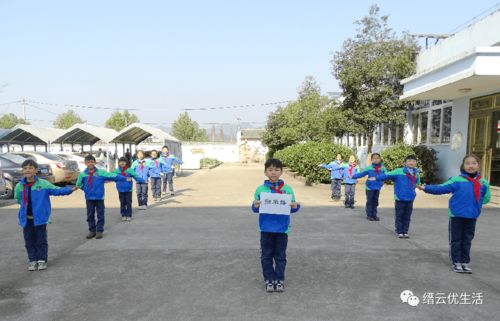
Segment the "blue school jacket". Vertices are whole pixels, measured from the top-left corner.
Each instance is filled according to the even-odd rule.
[[[476,197],[474,190],[474,183],[467,179],[468,175],[462,172],[459,176],[452,177],[444,183],[439,185],[425,185],[424,192],[431,194],[443,194],[452,193],[452,196],[449,201],[449,208],[448,213],[449,217],[460,217],[472,219],[476,219],[480,216],[482,205],[488,203],[490,200],[490,188],[488,182],[482,178],[479,180],[480,186],[478,200]]]
[[[43,179],[39,179],[36,175],[34,178],[35,182],[31,187],[31,202],[34,226],[45,225],[50,221],[51,209],[50,196],[62,196],[71,194],[73,190],[69,187],[61,188],[54,185]],[[27,208],[28,204],[24,201],[23,192],[24,188],[27,183],[25,177],[15,186],[14,199],[21,205],[18,214],[18,223],[23,229],[26,225],[27,221]],[[26,188],[30,188],[27,185]]]
[[[378,164],[373,164],[366,167],[360,172],[352,176],[353,179],[358,179],[368,175],[368,178],[376,177],[378,175],[386,172],[388,170],[383,166],[382,162]],[[379,190],[383,187],[383,183],[384,182],[375,180],[371,181],[372,180],[367,180],[366,183],[366,190]],[[378,174],[377,172],[378,169]]]
[[[342,179],[344,174],[344,170],[347,165],[347,164],[343,162],[339,162],[335,160],[328,164],[324,163],[320,166],[331,171],[331,179]]]
[[[131,167],[138,175],[146,184],[150,173],[149,161],[145,159],[141,160],[137,159],[132,163]],[[141,165],[142,163],[142,167],[141,169]]]
[[[128,179],[126,177],[112,173],[107,172],[107,171],[95,168],[95,172],[92,176],[92,185],[90,186],[89,174],[88,169],[85,169],[78,177],[76,185],[85,192],[85,196],[86,200],[104,200],[104,196],[105,192],[104,183],[107,181],[125,181]]]
[[[145,183],[145,182],[132,168],[128,168],[124,171],[125,175],[122,174],[122,168],[118,168],[114,170],[114,173],[118,175],[124,176],[128,179],[125,181],[116,181],[116,185],[118,192],[132,192],[133,190],[133,184],[132,179],[134,179],[139,183]]]
[[[377,181],[394,180],[394,197],[396,201],[414,201],[416,194],[415,187],[420,184],[420,175],[418,169],[416,168],[413,169],[413,175],[410,174],[410,169],[405,166],[386,173],[381,174],[376,177]],[[410,178],[412,176],[413,180]]]
[[[165,164],[163,168],[163,173],[171,173],[173,169],[172,170],[173,164],[174,162],[178,164],[183,164],[182,160],[181,160],[177,158],[173,155],[169,154],[170,155],[163,155],[163,153],[160,157],[164,163]]]
[[[355,166],[353,166],[353,164],[348,163],[343,172],[344,176],[343,174],[344,183],[347,184],[355,184],[357,183],[357,179],[353,178],[353,175],[359,173],[359,165],[355,164]],[[351,169],[352,167],[352,171]]]

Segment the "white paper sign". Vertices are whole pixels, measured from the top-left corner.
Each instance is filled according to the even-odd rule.
[[[259,213],[271,214],[286,215],[290,215],[292,198],[292,194],[286,194],[272,193],[260,192],[260,199],[261,203],[259,209]]]

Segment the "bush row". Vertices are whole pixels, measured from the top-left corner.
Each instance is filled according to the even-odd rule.
[[[284,165],[301,176],[305,177],[308,183],[317,182],[327,183],[330,182],[330,175],[329,171],[317,166],[322,163],[328,163],[335,159],[336,155],[340,153],[345,161],[354,154],[352,150],[346,146],[324,142],[315,142],[311,141],[306,143],[293,145],[275,152],[273,156],[283,161]],[[417,156],[419,170],[420,170],[422,182],[429,183],[435,183],[437,180],[436,150],[423,146],[414,146],[402,144],[398,144],[385,149],[381,153],[384,165],[388,170],[392,170],[403,165],[405,157],[413,154]]]
[[[317,182],[321,182],[326,183],[330,182],[330,175],[329,171],[319,167],[318,165],[322,163],[328,163],[335,159],[337,154],[341,154],[344,160],[346,160],[354,153],[351,149],[342,145],[334,144],[326,142],[315,142],[311,141],[306,143],[293,145],[285,148],[274,153],[273,157],[281,160],[284,164],[287,167],[301,176],[305,177],[308,183]]]

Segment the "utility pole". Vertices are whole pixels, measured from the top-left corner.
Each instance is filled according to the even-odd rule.
[[[26,99],[23,98],[21,102],[22,106],[22,111],[23,119],[26,120]]]

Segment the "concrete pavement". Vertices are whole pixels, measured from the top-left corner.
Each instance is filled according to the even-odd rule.
[[[0,320],[288,320],[498,320],[500,296],[499,251],[500,231],[498,209],[486,208],[478,223],[472,250],[474,275],[459,275],[451,272],[448,261],[446,196],[435,197],[419,193],[410,230],[411,240],[400,240],[393,236],[393,208],[391,188],[386,186],[382,194],[380,212],[381,222],[369,222],[364,219],[364,186],[357,186],[357,209],[351,210],[329,200],[328,186],[308,187],[290,177],[283,177],[294,189],[303,209],[294,217],[289,242],[286,293],[264,293],[260,266],[258,220],[249,208],[254,190],[264,179],[262,165],[227,164],[211,170],[203,170],[174,181],[179,193],[144,211],[135,211],[132,223],[119,223],[117,194],[113,184],[107,184],[105,237],[101,240],[85,240],[86,228],[83,194],[79,191],[66,198],[53,198],[53,222],[49,227],[49,270],[28,273],[22,234],[17,227],[15,206],[1,208],[0,240],[2,244],[0,266]],[[457,293],[482,293],[483,304],[423,304],[423,293],[444,294]],[[421,299],[417,308],[401,303],[400,293],[408,288]]]

